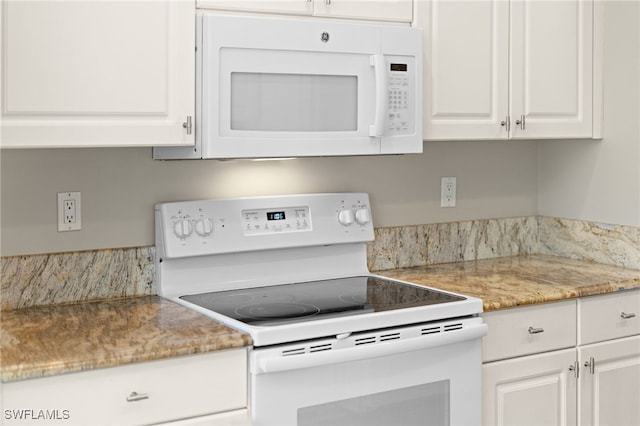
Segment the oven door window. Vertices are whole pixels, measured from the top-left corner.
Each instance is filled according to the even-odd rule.
[[[449,380],[445,380],[436,382],[357,397],[298,409],[297,426],[326,426],[347,425],[358,426],[389,425],[405,425],[446,426],[450,425],[449,413],[450,409],[449,400]]]

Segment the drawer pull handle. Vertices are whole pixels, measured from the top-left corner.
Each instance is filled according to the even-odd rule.
[[[580,368],[577,360],[576,362],[575,360],[574,364],[569,366],[569,371],[571,371],[574,375],[577,380],[579,377],[579,370]]]
[[[135,402],[143,400],[149,399],[149,395],[147,394],[140,394],[134,391],[126,398],[127,403],[128,402]]]
[[[528,330],[529,333],[532,334],[536,334],[544,332],[544,330],[543,328],[539,328],[529,327]]]
[[[635,317],[637,315],[634,313],[629,313],[621,312],[620,317],[623,319],[630,319]]]

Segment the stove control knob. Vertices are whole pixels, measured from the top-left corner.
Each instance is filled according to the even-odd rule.
[[[339,223],[345,226],[349,226],[353,223],[354,219],[353,211],[349,209],[344,209],[339,211],[338,215],[338,219]]]
[[[185,238],[191,235],[193,228],[192,230],[192,225],[190,221],[185,219],[183,219],[175,222],[173,227],[174,231],[175,234],[180,238]]]
[[[213,226],[212,222],[210,218],[204,218],[198,220],[195,225],[195,230],[198,235],[205,237],[209,235],[213,232]]]
[[[369,223],[370,221],[370,217],[369,210],[366,208],[361,208],[355,211],[355,219],[357,223],[361,225],[365,225]]]

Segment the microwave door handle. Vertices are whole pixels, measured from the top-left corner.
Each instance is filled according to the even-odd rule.
[[[376,92],[375,100],[374,123],[369,126],[369,137],[383,137],[385,120],[387,113],[388,94],[387,93],[387,77],[385,56],[382,54],[375,54],[370,57],[370,63],[374,68]]]

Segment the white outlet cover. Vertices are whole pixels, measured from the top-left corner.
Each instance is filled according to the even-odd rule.
[[[456,207],[456,177],[441,177],[441,207]]]
[[[57,194],[58,228],[59,233],[68,231],[81,230],[81,192],[62,192]],[[75,205],[75,209],[74,214],[75,218],[73,222],[67,223],[65,221],[66,212],[65,209],[65,201],[69,200],[72,200]]]

